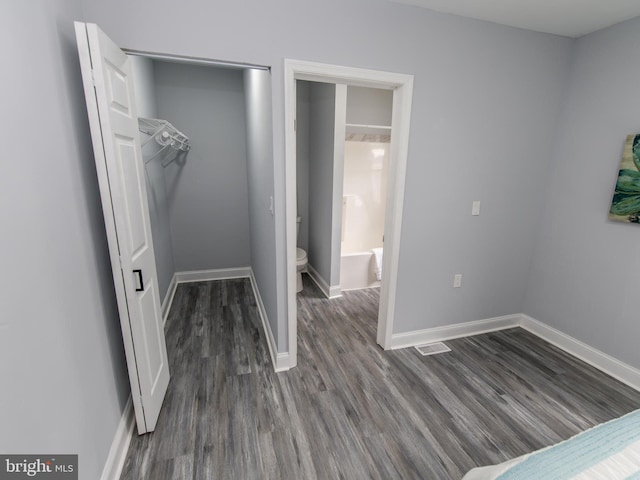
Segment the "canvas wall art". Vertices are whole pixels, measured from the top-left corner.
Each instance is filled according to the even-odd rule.
[[[612,203],[609,213],[610,220],[636,224],[640,223],[640,134],[634,134],[627,137],[624,148]]]

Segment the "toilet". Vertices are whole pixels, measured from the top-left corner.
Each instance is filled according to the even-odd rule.
[[[299,292],[303,290],[302,276],[301,273],[306,270],[308,261],[307,254],[305,250],[301,248],[296,248],[296,267],[297,271],[296,280],[296,292]],[[301,218],[299,215],[296,219],[296,238],[298,240]]]

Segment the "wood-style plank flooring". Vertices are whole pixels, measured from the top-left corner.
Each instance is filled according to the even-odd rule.
[[[640,394],[519,328],[446,342],[452,352],[422,358],[414,348],[385,352],[375,344],[378,289],[347,292],[341,299],[327,300],[305,276],[305,289],[298,297],[298,367],[286,373],[274,374],[249,279],[180,284],[167,323],[167,340],[172,378],[155,433],[133,438],[120,479],[435,479],[459,479],[472,467],[499,462],[565,439],[587,428],[640,407]]]

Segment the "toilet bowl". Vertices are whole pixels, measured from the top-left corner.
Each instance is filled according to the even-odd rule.
[[[296,285],[296,292],[302,291],[303,287],[302,281],[302,277],[301,273],[306,270],[308,260],[306,251],[300,248],[296,248],[296,267],[297,271],[296,280],[297,284]]]

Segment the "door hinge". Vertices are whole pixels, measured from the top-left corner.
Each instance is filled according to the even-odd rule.
[[[123,264],[123,260],[121,256],[118,257],[121,270],[124,270]]]
[[[93,69],[91,69],[91,76],[92,84],[95,88],[96,84],[95,74]]]
[[[294,119],[294,132],[297,132],[297,119]]]

